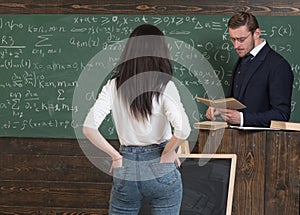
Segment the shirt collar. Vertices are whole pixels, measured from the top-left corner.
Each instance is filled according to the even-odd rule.
[[[255,57],[259,52],[266,44],[266,40],[263,39],[263,42],[250,51],[250,55],[251,54]]]

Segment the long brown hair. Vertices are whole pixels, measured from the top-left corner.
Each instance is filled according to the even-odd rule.
[[[155,26],[148,24],[143,24],[134,29],[127,42],[120,58],[120,62],[116,68],[117,75],[116,80],[116,86],[118,91],[118,95],[121,97],[122,101],[130,107],[130,111],[136,119],[144,120],[145,119],[152,114],[152,103],[154,96],[159,103],[159,97],[164,90],[168,82],[172,77],[173,73],[169,57],[169,52],[163,33]]]

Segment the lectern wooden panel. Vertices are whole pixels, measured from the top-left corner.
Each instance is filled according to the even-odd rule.
[[[300,132],[270,131],[246,131],[231,129],[224,130],[211,131],[199,130],[199,153],[206,151],[212,151],[217,148],[216,153],[232,153],[237,154],[237,160],[236,179],[233,200],[233,207],[232,214],[237,215],[243,214],[244,215],[287,215],[299,215],[299,175],[300,169],[299,165],[300,143]]]

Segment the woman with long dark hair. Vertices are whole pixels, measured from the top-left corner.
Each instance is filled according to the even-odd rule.
[[[112,160],[111,171],[113,175],[113,184],[111,192],[109,213],[113,215],[138,214],[144,197],[148,199],[152,214],[158,215],[179,214],[182,197],[182,182],[178,168],[180,164],[176,151],[177,147],[187,139],[190,133],[190,126],[177,89],[172,79],[173,72],[170,61],[169,50],[163,34],[157,27],[149,24],[143,24],[134,29],[127,41],[115,71],[115,75],[102,89],[95,103],[86,117],[83,128],[83,134],[95,145],[110,156]],[[104,119],[111,112],[121,146],[119,151],[109,144],[98,130]]]

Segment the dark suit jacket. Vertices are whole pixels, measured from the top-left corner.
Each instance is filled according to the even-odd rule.
[[[271,120],[288,121],[290,117],[291,107],[292,86],[294,78],[293,73],[289,64],[284,58],[273,50],[271,48],[268,43],[267,43],[253,59],[247,64],[247,68],[239,94],[236,99],[245,104],[248,107],[242,110],[244,117],[244,126],[256,126],[269,127]],[[241,59],[240,58],[234,67],[232,82],[229,89],[229,97],[233,97],[233,89],[234,91],[233,82],[235,73]]]

